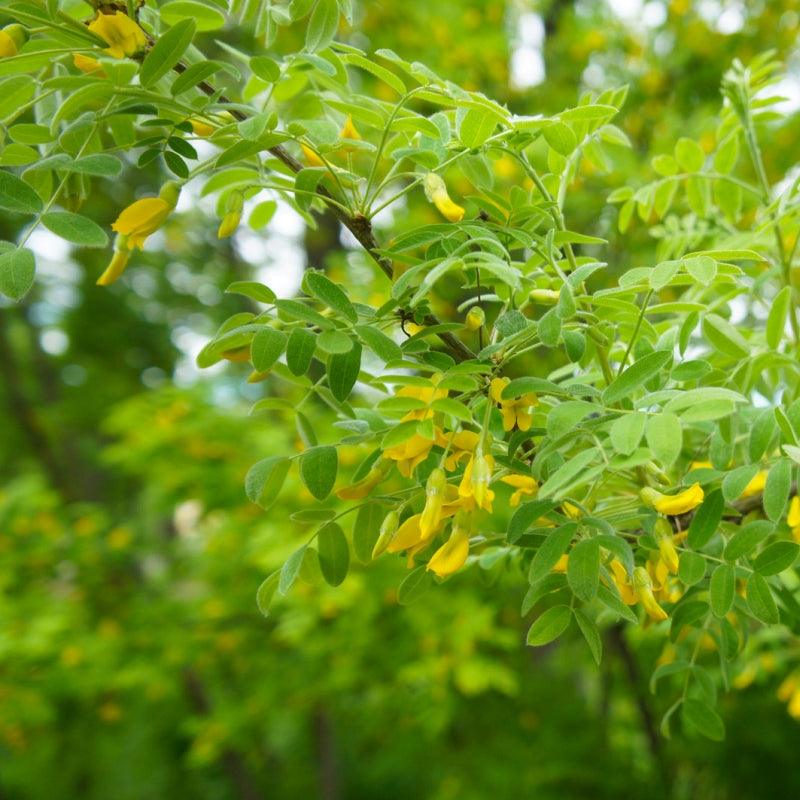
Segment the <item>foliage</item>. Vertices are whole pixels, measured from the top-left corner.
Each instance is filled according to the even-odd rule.
[[[772,95],[783,69],[772,52],[733,60],[724,75],[715,119],[647,139],[642,116],[663,112],[638,103],[626,128],[628,86],[610,84],[564,100],[570,107],[534,114],[514,96],[493,99],[474,84],[501,91],[502,72],[464,69],[460,85],[388,47],[367,51],[344,39],[360,13],[349,2],[121,4],[92,10],[79,3],[12,0],[4,5],[10,49],[0,61],[0,108],[9,141],[0,154],[0,205],[15,225],[0,253],[0,291],[22,302],[36,280],[32,238],[43,228],[76,247],[114,250],[104,273],[94,252],[86,263],[107,291],[123,301],[137,261],[163,258],[216,267],[218,328],[196,357],[199,368],[246,364],[253,417],[246,424],[165,391],[152,403],[124,404],[106,425],[114,444],[98,447],[91,457],[121,475],[115,493],[141,479],[143,507],[127,513],[141,526],[201,496],[212,534],[181,585],[182,542],[165,565],[158,615],[176,620],[214,585],[249,598],[248,633],[221,644],[226,610],[215,604],[179,657],[190,697],[202,708],[192,670],[206,645],[237,651],[240,676],[278,667],[253,655],[263,646],[255,606],[272,619],[277,644],[306,647],[312,663],[348,641],[347,664],[314,692],[299,671],[288,693],[312,713],[339,691],[355,698],[377,680],[415,680],[414,674],[393,675],[389,654],[375,666],[360,632],[382,622],[386,592],[404,608],[391,618],[400,652],[411,645],[416,624],[447,628],[448,608],[458,606],[467,623],[445,647],[458,663],[420,668],[425,681],[441,669],[466,694],[491,690],[522,697],[511,662],[525,657],[513,624],[495,625],[511,596],[521,596],[529,646],[543,647],[571,631],[596,663],[610,643],[631,640],[660,652],[650,684],[663,700],[661,732],[667,738],[678,720],[686,733],[720,741],[725,735],[719,692],[760,678],[757,657],[762,646],[787,666],[800,620],[796,563],[800,538],[798,349],[795,165],[774,156],[774,142],[791,124]],[[284,298],[248,273],[233,253],[210,256],[202,203],[213,201],[219,239],[265,228],[279,209],[291,208],[312,232],[336,219],[353,246],[304,272],[299,293]],[[266,692],[247,709],[194,739],[191,759],[223,760],[229,742],[246,747],[266,706],[283,700]],[[108,691],[163,687],[148,655]],[[10,508],[56,501],[40,485],[23,481],[13,488]],[[134,583],[113,602],[152,625]],[[292,523],[242,541],[241,527],[266,525],[277,516]],[[788,670],[780,693],[798,715],[797,677]],[[66,669],[83,662],[85,648],[73,643],[60,652]],[[71,562],[93,568],[93,550],[72,542]],[[138,567],[110,559],[106,565],[131,580]],[[452,720],[443,695],[431,731]],[[252,506],[241,506],[232,486],[241,479]],[[75,624],[67,608],[54,640]],[[437,72],[465,64],[456,51]],[[498,594],[480,588],[482,578],[498,582]],[[100,412],[81,409],[74,416],[92,422]],[[401,574],[391,556],[400,552],[409,570]],[[433,606],[441,622],[419,622]],[[112,202],[93,203],[96,191],[108,192]],[[88,630],[89,648],[106,649]],[[158,345],[165,369],[173,355]]]

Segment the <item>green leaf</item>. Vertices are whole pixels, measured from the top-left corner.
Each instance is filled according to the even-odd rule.
[[[647,420],[647,415],[637,412],[624,414],[615,420],[610,429],[610,439],[615,450],[624,455],[630,455],[638,446],[644,433]]]
[[[549,145],[558,153],[564,156],[569,156],[576,148],[578,143],[576,135],[569,126],[559,120],[553,120],[552,123],[544,127],[542,131],[542,135]]]
[[[788,459],[784,458],[778,460],[770,469],[767,477],[763,495],[763,508],[768,518],[774,522],[778,521],[782,516],[789,498],[792,482],[792,464]]]
[[[145,58],[141,67],[139,77],[141,85],[146,88],[151,86],[170,71],[174,65],[178,63],[192,41],[196,28],[195,18],[189,17],[176,22],[170,29],[156,39],[155,45]]]
[[[188,18],[194,20],[198,31],[209,31],[223,27],[225,23],[225,17],[220,10],[204,2],[198,2],[194,0],[171,0],[160,7],[160,18],[168,24],[174,25]]]
[[[245,492],[250,501],[259,505],[265,510],[272,506],[277,499],[291,465],[291,461],[287,458],[282,456],[276,456],[259,461],[250,468],[245,479]]]
[[[687,551],[680,554],[678,575],[679,579],[687,586],[691,586],[698,583],[705,577],[706,567],[706,559],[699,554]]]
[[[733,566],[726,564],[719,564],[712,573],[709,586],[709,596],[712,613],[719,619],[726,616],[733,604],[735,591],[735,570]]]
[[[686,272],[690,275],[697,281],[705,286],[709,285],[714,279],[717,273],[717,264],[715,260],[708,256],[696,256],[689,258],[685,258],[683,262]]]
[[[317,271],[308,271],[305,277],[306,286],[311,294],[351,322],[355,323],[358,318],[356,310],[343,290],[322,273]]]
[[[306,32],[305,49],[313,53],[318,52],[328,47],[337,32],[339,17],[339,8],[337,0],[317,0],[317,3],[311,15]]]
[[[252,281],[238,281],[230,284],[225,291],[227,293],[233,293],[242,295],[261,303],[272,304],[276,300],[276,296],[270,288],[263,284]]]
[[[765,578],[757,573],[753,573],[746,583],[746,596],[748,607],[755,618],[767,624],[773,625],[779,622],[780,617],[769,586]]]
[[[426,566],[422,565],[410,572],[401,583],[398,589],[398,603],[401,605],[408,605],[420,599],[433,585],[433,579],[431,573],[427,571]]]
[[[338,586],[343,582],[347,574],[349,566],[349,549],[345,535],[340,526],[334,522],[329,522],[321,528],[317,535],[317,543],[320,568],[324,579],[330,586]]]
[[[356,342],[348,353],[330,355],[327,368],[329,387],[335,399],[343,403],[348,398],[357,380],[361,363],[361,345]]]
[[[0,208],[17,213],[28,214],[35,214],[42,210],[42,202],[40,198],[31,186],[12,174],[0,169]]]
[[[568,628],[572,614],[571,609],[565,605],[558,605],[548,609],[534,621],[528,632],[526,642],[529,646],[540,646],[550,643],[560,636]]]
[[[259,610],[263,616],[268,617],[271,602],[278,588],[281,574],[281,570],[276,570],[262,582],[257,591],[256,598],[256,602]]]
[[[122,172],[122,163],[119,158],[109,154],[103,153],[98,153],[85,156],[69,163],[64,166],[65,171],[100,177],[116,177]]]
[[[725,737],[725,727],[722,720],[714,709],[704,701],[694,698],[688,698],[683,702],[682,711],[682,719],[684,723],[695,729],[704,736],[714,741],[723,741]]]
[[[567,581],[574,594],[581,600],[588,602],[594,598],[597,593],[599,581],[600,555],[598,542],[593,539],[585,539],[578,542],[570,551],[567,570]]]
[[[476,148],[481,146],[493,133],[497,125],[497,119],[491,114],[476,108],[470,108],[463,117],[459,129],[459,137],[464,145],[469,148]]]
[[[330,494],[336,479],[338,468],[338,456],[336,448],[332,446],[318,446],[304,451],[299,460],[300,474],[302,481],[314,497],[318,500],[323,500]]]
[[[613,380],[603,393],[603,402],[607,405],[611,405],[629,396],[639,387],[655,375],[672,360],[672,352],[665,350],[658,350],[644,356],[636,361]]]
[[[534,555],[528,574],[528,581],[532,584],[547,575],[567,549],[577,530],[577,523],[568,523],[550,532]]]
[[[729,502],[739,497],[750,482],[755,476],[759,470],[758,464],[747,464],[730,471],[723,479],[722,484],[722,490],[725,500]]]
[[[753,561],[753,569],[762,576],[769,576],[778,574],[794,564],[800,550],[800,545],[787,541],[777,541],[767,546]]]
[[[712,346],[721,353],[737,360],[745,358],[750,354],[750,347],[747,342],[735,328],[726,320],[715,314],[707,314],[703,320],[702,327],[703,333]]]
[[[554,509],[556,504],[554,501],[546,500],[536,500],[524,503],[517,508],[510,520],[508,532],[508,542],[514,543],[541,517]]]
[[[355,330],[364,343],[382,360],[385,362],[402,359],[402,351],[399,345],[382,332],[376,328],[368,325],[356,326]]]
[[[257,332],[251,343],[251,359],[254,369],[258,372],[267,372],[275,363],[283,352],[288,338],[282,332],[270,327],[265,327]]]
[[[756,462],[763,456],[770,444],[777,430],[777,423],[773,409],[765,408],[760,411],[751,426],[748,447],[749,461]]]
[[[566,486],[590,464],[597,456],[597,448],[589,448],[580,452],[559,467],[541,486],[539,492],[539,497],[543,499],[553,496],[558,497],[560,491]]]
[[[353,341],[348,335],[341,331],[336,330],[324,331],[317,336],[317,344],[323,353],[334,354],[343,354],[349,352],[353,345]]]
[[[680,261],[674,260],[668,260],[658,263],[650,272],[648,278],[649,285],[654,291],[658,291],[669,284],[677,274],[680,267]]]
[[[728,135],[718,147],[713,160],[714,170],[721,174],[728,174],[733,168],[738,158],[739,152],[738,130],[736,130]]]
[[[108,237],[105,231],[90,219],[80,215],[68,212],[48,212],[42,216],[42,222],[45,227],[60,237],[75,244],[87,247],[105,247],[108,243]]]
[[[363,564],[372,562],[372,552],[379,536],[381,525],[386,514],[386,509],[380,504],[376,502],[370,502],[360,507],[357,513],[353,527],[352,534],[353,549],[356,559]]]
[[[778,347],[784,335],[787,318],[792,300],[792,287],[786,286],[778,292],[778,293],[772,301],[766,324],[766,340],[769,347],[774,350]]]
[[[740,528],[729,540],[723,552],[723,556],[726,561],[734,562],[750,553],[768,536],[774,532],[774,526],[771,522],[764,520],[753,520]]]
[[[691,139],[682,136],[675,145],[674,152],[675,158],[682,169],[686,172],[699,172],[703,167],[705,160],[705,153],[698,143]]]
[[[268,56],[260,55],[250,59],[249,64],[251,69],[256,76],[268,83],[275,83],[280,77],[281,73],[279,64]]]
[[[660,413],[649,417],[646,427],[646,440],[656,458],[664,465],[671,465],[677,458],[681,451],[683,434],[680,420],[674,413]]]
[[[35,259],[32,251],[26,248],[16,248],[0,254],[0,292],[15,301],[22,299],[32,286],[35,273]]]
[[[583,610],[579,609],[574,609],[574,615],[579,628],[583,634],[591,652],[594,661],[599,665],[602,657],[602,640],[599,631],[595,622],[587,616]]]
[[[294,328],[290,334],[286,348],[286,362],[289,369],[293,374],[299,376],[305,374],[309,367],[316,348],[316,336],[306,328]]]
[[[298,576],[300,570],[309,545],[303,545],[291,554],[282,567],[280,571],[279,586],[279,591],[281,595],[286,595]]]

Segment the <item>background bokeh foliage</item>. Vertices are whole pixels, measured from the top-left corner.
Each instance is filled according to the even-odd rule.
[[[327,219],[308,232],[280,212],[264,231],[219,243],[213,204],[181,205],[158,246],[139,257],[126,282],[104,291],[93,286],[105,254],[61,249],[45,236],[36,243],[44,260],[39,281],[22,305],[0,309],[0,795],[13,799],[88,798],[423,798],[541,797],[744,798],[800,796],[796,753],[800,730],[775,695],[788,667],[785,651],[772,655],[769,639],[752,643],[752,659],[738,689],[720,700],[729,735],[724,743],[681,737],[665,740],[654,731],[669,701],[650,694],[646,678],[665,655],[663,641],[646,630],[608,632],[607,657],[597,669],[576,629],[551,648],[533,651],[522,646],[530,620],[518,617],[524,579],[497,563],[401,609],[395,599],[403,564],[395,559],[355,571],[335,590],[310,575],[264,620],[254,605],[255,587],[293,551],[305,532],[289,515],[311,498],[295,476],[267,514],[244,499],[241,481],[253,461],[297,447],[293,423],[276,412],[245,416],[262,389],[245,385],[246,367],[233,365],[201,375],[192,365],[198,348],[226,317],[249,306],[223,289],[233,280],[252,278],[256,268],[292,274],[291,265],[325,268],[333,278],[355,270],[364,301],[387,290]],[[668,2],[626,3],[450,0],[356,3],[353,26],[342,24],[338,37],[369,51],[386,46],[468,88],[484,91],[519,114],[548,113],[573,105],[583,89],[629,84],[629,95],[618,122],[633,142],[603,173],[589,168],[566,203],[573,227],[610,237],[608,281],[633,264],[654,262],[655,243],[641,225],[619,236],[607,193],[646,172],[649,157],[688,135],[713,145],[721,76],[735,56],[745,61],[769,46],[796,72],[797,2]],[[133,183],[96,182],[83,211],[105,227],[133,196]],[[787,113],[764,150],[767,172],[779,176],[795,161],[798,115]],[[294,52],[305,37],[302,24],[281,29],[275,52]],[[437,219],[422,197],[411,197],[405,225]],[[157,191],[160,175],[154,164],[137,174],[135,185]],[[231,26],[224,41],[254,48],[254,32]],[[19,220],[0,218],[0,239],[15,241]],[[225,58],[214,31],[204,35],[212,57]],[[323,408],[307,407],[325,425]]]

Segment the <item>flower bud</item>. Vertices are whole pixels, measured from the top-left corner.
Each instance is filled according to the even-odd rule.
[[[451,222],[459,222],[464,216],[464,208],[453,202],[449,196],[446,185],[442,178],[436,173],[430,172],[425,175],[423,182],[424,191],[429,201],[433,203],[442,215]]]
[[[473,306],[465,317],[465,326],[468,331],[476,331],[485,325],[485,314],[482,308],[477,306]]]
[[[387,514],[382,522],[378,538],[372,552],[372,558],[373,560],[380,556],[386,550],[396,534],[399,527],[399,516],[396,510],[392,510]]]
[[[668,616],[655,599],[652,587],[652,582],[650,576],[645,568],[640,566],[635,568],[633,576],[633,584],[637,597],[642,604],[649,616],[656,621],[661,621],[666,620]]]
[[[420,520],[420,527],[423,539],[432,536],[438,529],[441,522],[441,513],[447,481],[445,474],[441,468],[435,468],[429,475],[426,485],[426,502]]]
[[[533,301],[542,304],[549,305],[553,305],[558,302],[560,295],[558,291],[546,289],[540,289],[534,288],[529,293],[529,298]]]
[[[159,193],[159,197],[163,200],[173,209],[176,207],[181,192],[180,184],[174,181],[167,181],[162,187]]]
[[[29,37],[28,31],[20,24],[14,23],[0,29],[0,58],[11,57],[16,56]]]

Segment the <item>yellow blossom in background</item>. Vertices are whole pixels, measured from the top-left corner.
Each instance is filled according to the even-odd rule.
[[[638,601],[638,597],[630,580],[627,571],[621,561],[615,558],[609,563],[614,583],[619,592],[621,599],[628,605],[634,605]]]
[[[787,703],[787,709],[789,714],[795,719],[800,720],[800,676],[796,671],[787,677],[781,684],[777,691],[777,696],[779,700]]]
[[[374,466],[362,480],[350,486],[339,489],[336,493],[340,499],[349,500],[362,499],[368,496],[371,492],[386,476],[386,472],[384,466]]]
[[[448,394],[447,389],[439,389],[435,386],[407,386],[403,387],[396,392],[396,397],[415,399],[429,406],[434,400],[446,398]],[[434,413],[430,408],[411,410],[403,417],[403,421],[428,419],[432,417]],[[438,382],[439,376],[435,376],[431,379],[434,384]]]
[[[800,498],[796,495],[791,498],[787,518],[787,523],[792,530],[792,534],[795,541],[800,543]]]
[[[704,493],[699,483],[695,483],[687,489],[675,495],[665,495],[649,487],[642,489],[640,493],[643,502],[660,513],[673,516],[683,514],[694,509],[702,503],[704,498]]]
[[[423,183],[425,193],[428,200],[433,203],[439,212],[450,222],[459,222],[464,217],[465,209],[453,202],[449,196],[446,185],[441,177],[435,173],[430,172],[425,175]]]
[[[656,524],[655,534],[659,552],[660,561],[664,563],[668,570],[673,574],[677,574],[679,565],[679,558],[675,543],[671,526],[666,520],[660,518]]]
[[[344,139],[361,140],[362,137],[352,121],[352,117],[348,115],[341,131],[340,132],[339,136]]]
[[[509,502],[511,507],[515,507],[519,505],[523,496],[534,496],[538,491],[538,483],[533,477],[519,474],[513,474],[501,478],[501,481],[517,489],[512,495]]]
[[[139,25],[124,13],[117,10],[114,14],[108,14],[98,13],[97,17],[87,27],[110,45],[105,52],[115,58],[122,58],[136,55],[143,50],[147,42],[146,35]]]
[[[0,30],[0,58],[9,58],[18,54],[19,50],[28,38],[28,32],[20,25],[15,23],[7,26]]]
[[[485,313],[482,308],[475,306],[467,313],[465,320],[465,328],[470,331],[478,331],[485,323]]]
[[[502,417],[504,430],[509,432],[516,426],[522,431],[528,431],[532,424],[532,407],[538,405],[538,397],[533,393],[527,393],[516,399],[508,400],[502,398],[502,392],[510,380],[506,378],[494,378],[490,385],[490,397],[499,405]]]
[[[551,572],[556,573],[560,573],[565,574],[568,568],[569,558],[568,554],[562,554],[559,558],[555,564],[551,569]]]
[[[4,30],[0,30],[0,58],[6,58],[15,56],[18,52],[16,43]]]
[[[190,118],[189,122],[195,135],[202,137],[207,137],[212,135],[216,129],[213,125],[199,118]]]
[[[73,55],[73,62],[75,67],[86,74],[93,74],[97,77],[107,77],[99,61],[93,57],[78,53]]]
[[[326,165],[322,158],[310,147],[301,143],[301,148],[308,164],[313,167],[325,167]]]
[[[742,492],[739,498],[747,498],[758,494],[762,492],[765,486],[768,473],[766,470],[760,470],[751,480],[746,486]]]

